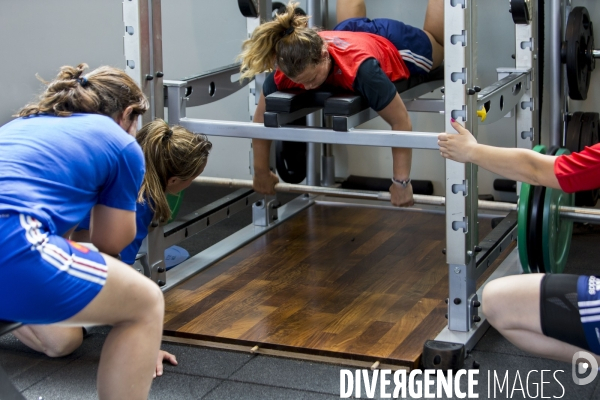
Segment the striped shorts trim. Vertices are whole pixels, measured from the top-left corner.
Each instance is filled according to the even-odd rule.
[[[40,231],[42,224],[34,218],[26,215],[20,214],[19,216],[21,225],[25,230],[27,239],[34,249],[38,251],[43,259],[58,269],[78,278],[101,285],[105,284],[107,276],[107,266],[84,257],[77,254],[70,254],[58,246],[49,242],[48,237],[49,233]],[[70,245],[79,251],[86,254],[90,251],[84,247],[79,245],[74,242],[68,241]]]
[[[0,214],[0,234],[3,239],[0,243],[0,274],[3,278],[0,283],[0,319],[8,320],[30,324],[49,324],[66,320],[80,312],[95,298],[105,285],[108,274],[108,269],[103,255],[79,244],[65,239],[51,231],[46,223],[28,215],[14,212]]]

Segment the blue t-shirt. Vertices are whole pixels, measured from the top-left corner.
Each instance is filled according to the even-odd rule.
[[[125,264],[133,265],[137,254],[141,246],[144,239],[147,235],[149,226],[154,216],[154,213],[151,209],[148,202],[144,202],[143,204],[137,202],[136,209],[136,221],[137,231],[136,236],[132,243],[120,252],[121,259]],[[76,230],[89,230],[90,222],[90,214],[88,214],[80,223]]]
[[[69,117],[42,115],[16,119],[0,127],[0,211],[14,211],[32,216],[44,223],[52,233],[62,235],[81,221],[94,205],[99,204],[114,208],[132,211],[136,210],[136,199],[145,172],[143,153],[136,140],[110,118],[96,114],[75,114]]]

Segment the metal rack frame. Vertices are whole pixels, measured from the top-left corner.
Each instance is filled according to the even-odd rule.
[[[537,102],[537,10],[535,4],[530,25],[516,25],[515,67],[499,69],[499,81],[481,91],[476,88],[477,43],[475,37],[477,0],[445,0],[445,48],[444,101],[402,97],[412,111],[444,112],[446,116],[445,131],[453,132],[449,117],[459,120],[476,136],[478,126],[477,109],[484,106],[489,107],[490,123],[511,112],[515,113],[515,134],[518,147],[531,148],[535,135],[539,131]],[[436,339],[464,344],[469,351],[488,327],[484,316],[477,315],[481,291],[476,290],[476,280],[514,237],[514,224],[503,224],[494,231],[498,242],[487,246],[485,256],[478,255],[477,166],[446,160],[446,254],[449,271],[448,325]],[[345,133],[322,127],[320,111],[308,122],[312,126],[268,128],[262,124],[195,119],[186,117],[186,106],[197,103],[191,101],[189,87],[227,81],[234,71],[229,67],[188,80],[164,82],[170,124],[179,124],[192,131],[217,136],[303,141],[313,143],[309,148],[309,166],[314,164],[314,171],[308,175],[308,185],[319,185],[316,143],[325,143],[437,149],[437,133],[350,129]],[[263,198],[253,204],[254,221],[264,221],[263,226],[251,225],[185,262],[173,271],[165,272],[163,254],[165,244],[175,244],[174,240],[165,240],[173,229],[181,231],[178,224],[182,222],[190,224],[190,217],[186,216],[167,226],[154,229],[146,242],[146,273],[168,290],[177,283],[211,265],[223,257],[312,204],[316,197],[304,194],[278,210],[278,218],[274,222],[270,217],[270,199]],[[138,52],[131,56],[127,53],[135,46],[125,45],[126,59],[140,60],[143,67],[138,69],[138,82],[148,86],[147,78],[163,61],[156,61],[157,50]],[[129,13],[125,13],[125,4],[138,3],[138,19],[157,18],[160,12],[146,10],[145,3],[154,11],[160,0],[124,0],[124,20],[127,28]],[[515,250],[489,278],[518,273],[518,261]],[[226,215],[251,204],[258,195],[252,194],[235,207],[226,208]],[[157,90],[154,86],[154,117],[161,116],[163,96],[156,96]],[[139,22],[139,26],[153,26],[152,34],[156,36],[161,23]],[[140,37],[139,47],[162,45]],[[203,211],[202,217],[191,224],[203,225],[211,217]],[[309,0],[309,10],[320,10],[320,0]],[[147,68],[148,58],[136,54],[154,54],[154,67]],[[197,102],[203,104],[216,100],[209,98]],[[348,117],[363,121],[365,115]]]

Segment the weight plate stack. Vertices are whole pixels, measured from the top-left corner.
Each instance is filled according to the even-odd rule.
[[[574,195],[566,193],[559,189],[546,188],[546,194],[544,199],[542,228],[541,226],[542,238],[543,262],[546,267],[547,272],[558,273],[562,273],[565,268],[570,248],[573,228],[573,221],[560,218],[559,208],[562,206],[574,206]],[[555,155],[570,154],[569,150],[564,148],[558,150]]]
[[[537,272],[531,270],[530,267],[528,253],[528,233],[530,209],[530,205],[533,195],[533,186],[526,183],[522,183],[519,197],[517,213],[518,213],[518,230],[517,235],[519,258],[524,273]],[[536,145],[533,150],[543,154],[547,153],[544,145]]]

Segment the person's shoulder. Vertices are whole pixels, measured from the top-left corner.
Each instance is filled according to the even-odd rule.
[[[70,117],[72,125],[78,125],[79,127],[99,137],[103,137],[112,141],[119,143],[123,146],[129,145],[130,143],[135,142],[135,138],[128,133],[122,128],[111,118],[107,116],[99,114],[83,113],[78,114],[74,114]]]
[[[94,126],[96,126],[100,129],[107,129],[112,130],[121,129],[117,123],[111,118],[107,116],[99,114],[89,113],[74,113],[69,117],[73,123],[77,124],[78,123]]]

